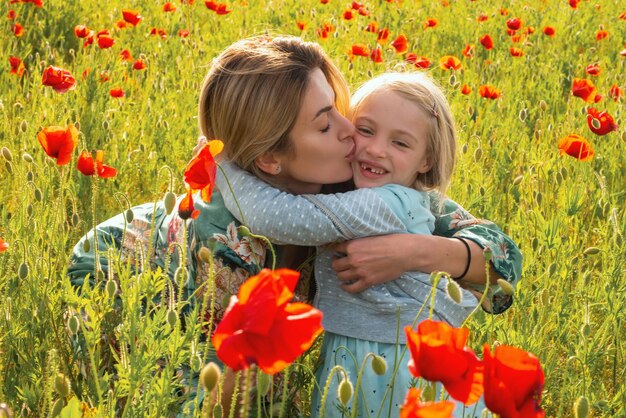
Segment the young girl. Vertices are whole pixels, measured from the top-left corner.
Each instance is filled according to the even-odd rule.
[[[456,140],[454,121],[445,96],[432,80],[422,73],[388,73],[366,82],[354,95],[351,104],[351,117],[356,129],[354,137],[356,147],[352,163],[354,183],[359,190],[336,195],[291,195],[277,190],[230,164],[222,164],[234,193],[227,193],[229,186],[222,176],[218,176],[217,185],[223,192],[226,205],[236,217],[240,215],[233,194],[237,199],[250,229],[255,233],[266,235],[274,242],[301,245],[318,245],[370,235],[400,232],[431,235],[435,227],[434,209],[439,215],[447,209],[441,204],[454,167]],[[334,257],[328,250],[318,249],[315,272],[317,290],[315,305],[324,312],[325,337],[321,352],[322,365],[317,374],[319,387],[314,391],[312,416],[320,416],[322,392],[333,367],[339,365],[346,369],[354,385],[364,359],[371,353],[385,357],[389,366],[384,376],[377,376],[368,365],[363,369],[359,395],[358,416],[396,416],[412,379],[407,367],[409,355],[399,356],[406,344],[403,327],[428,318],[429,308],[415,318],[433,290],[427,273],[410,273],[358,293],[343,292],[341,284],[331,266]],[[478,302],[471,292],[463,289],[463,301],[457,305],[445,295],[446,280],[442,280],[435,290],[434,318],[459,327]],[[336,394],[337,378],[332,380],[324,412],[326,416],[337,416],[340,409]],[[455,206],[455,212],[437,220],[473,224],[482,223]],[[475,411],[480,415],[482,407],[465,409],[460,404],[455,410],[459,417]],[[281,165],[267,167],[267,172],[280,173]],[[397,375],[393,377],[394,362],[399,364]]]

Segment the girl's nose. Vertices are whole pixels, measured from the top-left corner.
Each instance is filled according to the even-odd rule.
[[[383,141],[378,140],[376,137],[372,137],[367,140],[365,149],[367,153],[373,157],[380,158],[385,157],[386,150]]]

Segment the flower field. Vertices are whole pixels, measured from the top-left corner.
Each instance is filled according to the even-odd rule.
[[[547,417],[625,417],[626,405],[626,4],[618,0],[515,0],[499,3],[482,0],[388,0],[164,1],[112,0],[108,1],[10,0],[0,6],[0,379],[0,416],[46,417],[51,416],[175,416],[201,384],[189,377],[202,370],[210,350],[201,316],[171,295],[173,284],[159,269],[135,276],[120,264],[117,283],[103,275],[96,278],[103,286],[73,288],[66,277],[71,249],[93,226],[123,211],[131,223],[133,206],[185,194],[186,170],[198,137],[197,105],[200,86],[213,57],[237,39],[260,34],[288,34],[319,42],[338,65],[353,90],[370,77],[388,70],[426,71],[442,85],[452,106],[459,133],[459,152],[449,196],[477,216],[493,220],[518,243],[525,259],[513,306],[500,316],[477,312],[468,323],[469,330],[435,330],[446,335],[462,335],[475,361],[495,374],[500,361],[518,356],[546,374],[539,402]],[[279,358],[261,370],[283,375],[279,388],[288,401],[268,407],[279,416],[308,416],[313,379],[312,370],[318,343],[286,369]],[[419,416],[419,392],[410,391],[405,416]],[[281,316],[305,307],[288,303],[283,293],[276,304]],[[418,368],[417,351],[423,334],[418,330],[411,350],[415,360],[415,376],[429,376]],[[249,400],[252,416],[267,413],[256,395]],[[314,330],[309,341],[299,334],[297,345],[308,346],[319,332]],[[197,415],[220,414],[194,404]],[[499,412],[502,417],[542,416],[522,413]],[[257,384],[268,386],[265,374],[258,372]],[[249,310],[240,294],[241,312]],[[427,322],[424,335],[437,327]],[[249,385],[250,374],[242,373],[242,381]],[[281,325],[273,325],[284,335],[290,335]]]

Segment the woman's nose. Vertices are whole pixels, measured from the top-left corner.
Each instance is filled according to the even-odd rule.
[[[355,128],[351,121],[342,115],[340,113],[338,117],[339,131],[339,138],[341,141],[350,140],[352,141],[354,136]]]

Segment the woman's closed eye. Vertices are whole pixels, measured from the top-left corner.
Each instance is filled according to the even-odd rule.
[[[326,133],[330,130],[331,126],[331,125],[329,122],[326,127],[320,130],[321,133]]]

